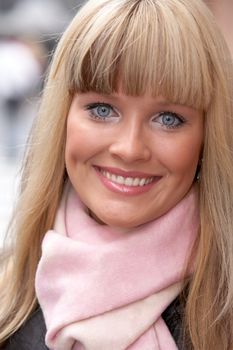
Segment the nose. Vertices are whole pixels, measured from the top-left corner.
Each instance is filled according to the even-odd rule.
[[[150,159],[151,153],[149,145],[147,143],[148,141],[142,126],[135,123],[131,123],[131,125],[124,125],[119,131],[116,136],[115,140],[110,144],[109,151],[112,156],[117,157],[124,161],[126,163],[141,161],[146,161]]]

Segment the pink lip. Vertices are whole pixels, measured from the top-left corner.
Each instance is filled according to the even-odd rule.
[[[107,189],[115,193],[121,194],[129,196],[133,196],[145,193],[149,191],[162,177],[163,176],[154,176],[154,180],[150,183],[143,186],[128,186],[116,183],[105,177],[100,171],[100,167],[98,167],[94,166],[95,171],[101,182]],[[120,175],[126,177],[136,177],[141,178],[148,177],[152,177],[153,175],[152,176],[141,173],[135,172],[126,172],[119,169],[101,167],[102,170],[108,171],[115,174],[116,175]]]

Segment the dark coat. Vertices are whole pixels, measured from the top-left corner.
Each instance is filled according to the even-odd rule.
[[[23,326],[14,334],[9,338],[5,346],[1,347],[1,350],[48,350],[45,344],[44,338],[45,338],[46,329],[41,309],[37,309]],[[185,347],[181,344],[183,343],[182,328],[182,308],[178,299],[176,299],[164,312],[162,316],[166,323],[179,349],[180,350],[185,350]]]

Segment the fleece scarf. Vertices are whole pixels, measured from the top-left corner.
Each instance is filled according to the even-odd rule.
[[[42,246],[42,256],[38,266],[36,277],[36,293],[44,315],[47,328],[46,341],[47,346],[53,350],[177,350],[177,347],[166,325],[161,316],[163,312],[182,290],[182,282],[185,277],[184,272],[197,234],[199,222],[197,203],[197,194],[194,188],[170,211],[158,219],[123,233],[107,226],[101,225],[91,218],[72,187],[68,185],[65,189],[61,203],[57,213],[54,228],[46,233]]]

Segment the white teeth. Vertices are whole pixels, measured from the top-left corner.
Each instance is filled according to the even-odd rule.
[[[133,186],[133,178],[129,177],[128,176],[125,180],[125,183],[123,183],[127,186]]]
[[[117,176],[117,183],[122,184],[124,184],[124,178],[121,176]]]
[[[144,178],[140,180],[139,186],[141,186],[141,187],[145,185],[146,179]]]
[[[134,186],[134,187],[138,186],[142,186],[141,187],[150,183],[154,180],[154,177],[146,178],[136,178],[128,177],[126,178],[122,176],[113,174],[108,172],[109,171],[101,170],[100,170],[103,176],[107,178],[113,182],[117,183],[121,185],[130,186]]]
[[[135,178],[133,182],[133,186],[138,186],[140,182],[140,179],[139,178]]]
[[[145,183],[146,184],[148,184],[152,182],[153,180],[153,178],[148,178]]]

